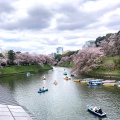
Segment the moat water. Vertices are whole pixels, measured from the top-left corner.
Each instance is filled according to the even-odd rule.
[[[0,83],[5,89],[9,90],[13,97],[17,100],[19,104],[25,106],[29,111],[35,115],[38,120],[103,120],[120,120],[120,88],[115,87],[111,87],[99,86],[89,87],[85,84],[74,82],[72,81],[77,78],[81,78],[81,79],[86,77],[88,76],[83,76],[81,75],[77,77],[74,77],[70,80],[66,81],[63,74],[64,70],[68,73],[68,76],[70,76],[70,68],[58,67],[54,67],[53,70],[50,70],[46,72],[42,72],[31,74],[29,75],[31,76],[26,76],[26,74],[8,76],[0,78]],[[92,105],[99,106],[107,113],[107,117],[105,118],[100,118],[91,114],[87,111],[87,105]],[[38,92],[39,88],[43,88],[42,87],[48,88],[48,91],[40,94],[36,92]],[[46,76],[46,80],[42,80],[41,78],[44,74]],[[54,86],[53,82],[56,80],[59,84],[55,85]],[[106,79],[110,79],[108,78],[103,78]],[[111,78],[114,79],[116,78]]]

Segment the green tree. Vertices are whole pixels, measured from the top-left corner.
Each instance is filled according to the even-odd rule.
[[[9,50],[8,53],[9,64],[12,65],[15,63],[13,62],[15,58],[15,52],[13,50]]]
[[[100,47],[99,46],[102,40],[103,41],[105,38],[105,36],[101,36],[103,37],[99,36],[97,39],[96,37],[95,45],[96,43],[96,47]]]
[[[70,56],[77,53],[79,51],[68,51],[67,53],[62,55],[62,57],[69,56]]]
[[[57,54],[55,57],[55,60],[60,61],[62,57],[62,55],[61,54]]]
[[[113,34],[109,33],[107,35],[106,33],[105,39],[107,39]]]
[[[0,53],[0,57],[3,57],[3,55],[4,54]]]

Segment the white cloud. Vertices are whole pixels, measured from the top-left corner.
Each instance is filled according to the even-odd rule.
[[[48,54],[52,52],[56,52],[56,48],[60,46],[64,48],[64,50],[77,50],[81,48],[85,41],[90,40],[95,40],[98,36],[102,36],[108,33],[113,33],[119,31],[120,19],[120,0],[116,0],[112,1],[108,0],[67,0],[68,1],[60,0],[23,0],[10,0],[0,1],[0,47],[5,50],[11,49],[15,51],[20,51],[24,52],[37,53]]]
[[[120,5],[120,0],[111,0],[113,1],[107,0],[97,0],[95,1],[89,1],[85,3],[84,3],[82,7],[85,11],[89,12],[93,11],[91,12],[96,11],[105,10],[109,9],[109,10],[115,7]]]

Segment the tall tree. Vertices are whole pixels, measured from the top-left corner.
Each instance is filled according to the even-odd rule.
[[[100,47],[92,47],[88,48],[85,48],[81,50],[79,50],[79,52],[75,55],[73,59],[74,63],[74,67],[73,67],[71,72],[73,72],[77,74],[79,74],[79,72],[85,72],[83,73],[87,72],[93,68],[96,68],[100,65],[97,63],[101,62],[101,59],[103,55],[103,52],[100,51]]]
[[[120,55],[120,32],[114,34],[110,34],[112,35],[110,36],[101,43],[102,50],[104,51],[106,57],[107,56],[111,56],[109,57],[114,56]]]
[[[57,54],[55,58],[55,60],[57,60],[59,62],[61,60],[62,56],[61,54]]]
[[[15,63],[13,62],[15,58],[15,52],[13,50],[9,50],[8,53],[9,64],[13,65]]]

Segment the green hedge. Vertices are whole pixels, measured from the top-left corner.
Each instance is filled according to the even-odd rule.
[[[4,67],[4,68],[0,70],[1,74],[1,75],[10,74],[14,74],[28,72],[32,72],[33,71],[34,72],[46,70],[52,69],[52,67],[50,65],[46,64],[42,67],[38,65],[34,65],[24,66],[16,66]]]

